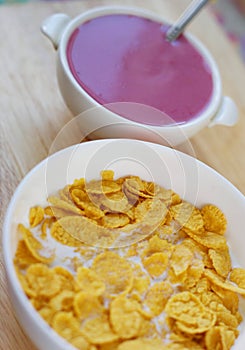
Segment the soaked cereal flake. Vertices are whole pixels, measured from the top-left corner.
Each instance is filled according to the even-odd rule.
[[[105,215],[104,215],[101,221],[102,226],[109,228],[116,228],[123,227],[129,223],[130,223],[130,219],[129,218],[126,214],[120,213],[109,213]]]
[[[51,324],[54,330],[62,337],[69,341],[81,335],[80,328],[80,322],[74,317],[72,312],[62,312],[64,311],[56,313],[52,320]]]
[[[106,315],[103,315],[103,316],[92,318],[85,321],[81,329],[81,331],[84,337],[92,344],[99,345],[109,343],[118,340],[118,335],[113,331],[111,327],[108,319]]]
[[[42,307],[39,311],[39,313],[44,320],[50,325],[51,325],[53,318],[56,313],[56,310],[51,307],[47,306]]]
[[[50,300],[49,304],[53,310],[58,311],[72,311],[73,309],[73,301],[75,294],[74,292],[67,290],[62,290],[61,292]]]
[[[76,349],[83,350],[92,350],[92,348],[90,344],[83,336],[80,335],[70,340],[70,342]]]
[[[61,282],[59,278],[52,269],[48,268],[46,265],[39,263],[38,264],[34,264],[29,266],[26,271],[26,279],[30,289],[32,290],[34,295],[36,296],[40,296],[44,297],[51,298],[60,292],[61,288]]]
[[[117,254],[113,252],[108,251],[97,256],[94,260],[92,265],[92,269],[101,279],[105,283],[106,289],[106,293],[110,295],[116,295],[129,292],[133,284],[133,273],[132,268],[129,262],[124,259]]]
[[[149,308],[151,313],[155,316],[157,316],[161,314],[169,298],[170,298],[174,291],[172,286],[171,285],[168,281],[161,281],[163,282],[158,282],[151,286],[148,291],[145,298],[144,304]]]
[[[135,301],[127,298],[123,296],[120,296],[113,300],[110,305],[110,321],[112,325],[113,329],[118,335],[121,339],[130,339],[136,337],[140,331],[141,326],[142,324],[143,318],[139,311],[139,304]]]
[[[99,296],[103,294],[105,290],[105,284],[97,274],[96,272],[88,268],[83,267],[79,267],[77,270],[77,274],[76,279],[78,287],[81,290],[95,296]]]
[[[180,245],[176,245],[173,251],[173,255],[172,253],[170,264],[171,262],[171,267],[172,267],[174,271],[177,276],[187,270],[188,268],[191,264],[194,257],[194,252],[189,249],[189,248],[182,244],[178,244]]]
[[[168,265],[168,260],[169,262],[168,255],[165,253],[155,253],[151,255],[151,256],[144,259],[143,262],[144,267],[149,273],[153,278],[156,277],[158,277],[164,273]]]
[[[76,315],[79,319],[79,320],[83,321],[92,317],[103,315],[104,309],[101,303],[97,297],[86,292],[81,291],[75,295],[74,302],[74,310]]]

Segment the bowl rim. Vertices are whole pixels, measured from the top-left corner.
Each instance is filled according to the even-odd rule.
[[[101,140],[95,140],[73,145],[63,149],[51,155],[44,159],[31,169],[22,179],[14,192],[10,201],[4,218],[2,240],[4,264],[8,282],[13,290],[18,301],[31,318],[33,323],[38,327],[39,327],[45,336],[53,341],[62,349],[74,349],[71,345],[56,333],[42,318],[30,303],[21,286],[14,268],[13,259],[10,247],[11,247],[9,238],[12,218],[12,212],[18,200],[19,195],[21,192],[23,187],[36,172],[45,167],[48,161],[74,149],[78,146],[83,148],[90,144],[94,147],[112,142],[135,143],[148,145],[164,153],[166,152],[170,153],[175,152],[186,160],[195,161],[198,166],[198,169],[201,168],[205,171],[211,172],[214,176],[218,177],[221,181],[228,185],[230,191],[232,191],[244,204],[245,209],[245,196],[227,179],[213,168],[201,161],[183,152],[161,145],[149,142],[131,139],[103,139]],[[245,338],[245,332],[241,335],[244,341]]]
[[[150,125],[143,123],[135,122],[121,116],[116,113],[109,110],[98,102],[84,90],[74,77],[70,70],[66,54],[67,46],[70,36],[79,25],[94,18],[112,14],[124,14],[140,16],[146,18],[165,24],[170,23],[164,17],[152,11],[142,8],[126,6],[101,6],[93,8],[82,13],[71,19],[63,31],[60,40],[58,50],[58,57],[64,72],[70,83],[75,89],[77,93],[84,97],[93,107],[103,107],[115,119],[115,123],[129,123],[138,126],[144,126],[159,132],[162,130],[172,130],[175,128],[179,128],[185,130],[199,125],[206,121],[206,125],[214,117],[218,110],[221,103],[222,91],[221,76],[215,59],[205,45],[195,36],[187,31],[185,35],[190,42],[205,59],[207,62],[212,73],[213,89],[212,95],[209,102],[200,115],[185,123],[164,126]]]

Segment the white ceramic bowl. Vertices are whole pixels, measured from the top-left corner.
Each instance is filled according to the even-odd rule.
[[[226,215],[228,222],[228,227],[226,235],[231,251],[235,260],[240,266],[245,267],[245,259],[244,248],[245,244],[244,227],[245,197],[229,182],[211,168],[192,157],[164,146],[140,141],[123,139],[107,139],[88,142],[70,147],[56,153],[40,163],[22,180],[13,197],[7,211],[3,231],[3,250],[10,295],[15,312],[22,326],[37,347],[42,350],[67,350],[73,348],[55,333],[42,319],[32,306],[25,295],[16,276],[13,261],[18,239],[16,227],[19,222],[27,223],[28,209],[35,204],[45,205],[47,196],[69,183],[73,182],[74,178],[85,177],[89,180],[99,178],[99,174],[102,169],[114,169],[116,177],[132,174],[137,175],[149,181],[154,181],[160,185],[174,190],[183,198],[199,206],[209,202],[218,206]],[[245,321],[240,325],[241,333],[232,350],[244,350],[245,338]],[[245,318],[244,303],[242,313]]]
[[[58,51],[57,58],[57,76],[61,92],[67,105],[75,116],[83,112],[81,119],[81,129],[92,138],[135,138],[165,144],[169,144],[173,146],[181,143],[195,134],[204,127],[219,124],[228,125],[230,126],[235,124],[238,118],[238,112],[235,104],[229,97],[223,96],[221,78],[215,61],[209,52],[200,41],[186,32],[186,36],[203,56],[211,68],[214,89],[210,102],[202,113],[196,118],[189,122],[184,123],[180,125],[162,126],[151,126],[131,121],[109,110],[101,105],[90,96],[79,84],[74,77],[70,70],[66,54],[66,50],[69,39],[74,30],[81,24],[94,18],[110,14],[130,14],[147,18],[166,24],[169,22],[160,16],[152,12],[137,8],[119,7],[110,6],[95,8],[81,14],[73,19],[64,14],[55,14],[45,20],[42,25],[41,30],[52,42]]]

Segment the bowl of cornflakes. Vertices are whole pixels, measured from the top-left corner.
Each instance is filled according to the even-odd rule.
[[[9,205],[5,219],[3,233],[3,251],[11,301],[21,325],[38,349],[126,350],[217,349],[243,350],[245,338],[245,301],[245,267],[243,221],[245,209],[245,197],[227,180],[205,164],[190,156],[168,147],[146,142],[127,139],[106,139],[81,143],[62,150],[48,157],[27,174],[18,187]]]

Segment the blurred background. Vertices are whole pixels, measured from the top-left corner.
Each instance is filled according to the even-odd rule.
[[[212,5],[212,9],[218,22],[222,25],[228,36],[243,59],[245,63],[245,0],[218,0]]]

